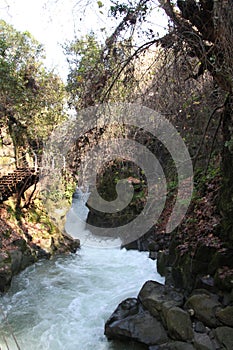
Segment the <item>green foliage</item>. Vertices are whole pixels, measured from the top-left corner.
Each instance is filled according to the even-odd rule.
[[[63,175],[62,181],[63,191],[65,199],[66,200],[67,200],[69,204],[72,204],[72,197],[76,189],[77,185],[76,181],[69,172],[65,172]]]
[[[138,19],[140,23],[141,22],[145,21],[147,14],[149,11],[149,7],[147,3],[146,2],[130,1],[121,3],[118,1],[112,1],[113,5],[111,6],[110,7],[110,12],[113,17],[117,18],[120,16],[126,16],[126,18],[130,25],[134,25]]]
[[[106,39],[106,47],[98,41],[94,33],[92,32],[82,38],[77,38],[72,42],[69,43],[64,47],[70,67],[70,72],[68,76],[68,80],[67,89],[70,94],[70,104],[77,109],[94,105],[106,101],[125,100],[132,91],[131,81],[134,79],[134,70],[132,64],[126,65],[125,69],[121,68],[129,58],[131,54],[131,44],[128,39],[119,41],[115,38],[114,46],[112,46],[112,39]]]
[[[0,124],[8,127],[16,149],[20,147],[27,148],[28,143],[35,148],[40,145],[42,140],[46,139],[56,125],[66,118],[64,107],[66,100],[66,93],[64,85],[58,76],[51,71],[47,71],[43,65],[44,54],[42,45],[37,42],[28,32],[20,32],[16,30],[1,19],[0,25]]]
[[[104,6],[104,5],[102,1],[97,1],[97,4],[99,8],[105,7]]]
[[[115,200],[117,195],[116,190],[116,185],[121,179],[126,183],[128,182],[132,184],[134,188],[134,192],[131,204],[131,208],[128,209],[132,211],[132,206],[134,206],[136,212],[140,212],[146,200],[147,196],[147,185],[145,176],[142,172],[141,169],[132,163],[119,158],[105,165],[106,166],[100,174],[98,174],[97,180],[97,184],[98,190],[102,197],[106,200],[110,201]]]
[[[100,84],[100,81],[104,81],[104,65],[100,58],[101,54],[101,46],[95,37],[94,33],[89,33],[91,34],[85,36],[80,39],[76,38],[73,42],[70,43],[65,46],[65,50],[70,67],[70,72],[68,76],[68,80],[67,89],[71,96],[71,103],[76,106],[82,105],[82,101],[86,100],[89,95],[88,100],[83,103],[87,105],[95,103],[95,97],[90,90],[90,86],[93,85]]]

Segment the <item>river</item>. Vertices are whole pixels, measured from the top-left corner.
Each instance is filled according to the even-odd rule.
[[[134,344],[117,344],[108,341],[104,335],[104,323],[122,300],[128,297],[135,297],[145,281],[151,279],[163,282],[163,278],[157,273],[155,261],[148,259],[148,253],[142,253],[116,248],[94,248],[84,246],[77,253],[66,256],[59,256],[51,260],[41,261],[31,266],[14,278],[10,290],[1,299],[0,350],[8,350],[6,342],[11,350],[19,349],[24,350],[122,350],[140,349]],[[17,348],[12,332],[19,345]]]

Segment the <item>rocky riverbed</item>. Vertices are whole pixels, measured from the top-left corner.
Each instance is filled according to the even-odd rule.
[[[136,298],[129,298],[120,303],[119,305],[105,324],[105,335],[110,339],[124,340],[126,341],[133,340],[143,344],[150,350],[158,350],[162,349],[173,350],[215,350],[220,349],[233,350],[233,293],[213,293],[209,292],[205,289],[194,289],[191,294],[186,298],[180,290],[176,289],[170,285],[163,285],[154,281],[148,281],[144,285]]]

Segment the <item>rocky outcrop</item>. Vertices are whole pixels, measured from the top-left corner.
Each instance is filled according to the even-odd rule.
[[[129,340],[133,340],[147,345],[154,344],[161,344],[167,341],[168,337],[165,330],[163,325],[156,318],[151,315],[149,311],[144,308],[140,302],[136,299],[132,298],[133,299],[127,299],[121,303],[107,322],[105,328],[105,333],[109,339]]]
[[[213,294],[206,290],[196,289],[188,297],[184,297],[183,293],[172,286],[164,285],[154,281],[147,281],[140,291],[137,298],[131,298],[127,299],[120,304],[106,323],[105,326],[105,334],[108,339],[129,340],[133,340],[146,345],[149,350],[176,350],[214,350],[221,349],[228,350],[233,349],[233,326],[232,328],[233,295],[229,295],[224,297],[221,291],[217,294]]]
[[[79,240],[73,240],[73,239],[63,235],[61,232],[57,231],[49,233],[48,230],[42,229],[42,226],[37,223],[30,226],[27,222],[21,223],[21,228],[17,223],[12,221],[8,216],[6,208],[2,206],[0,209],[1,216],[0,221],[0,292],[3,293],[10,287],[12,277],[40,259],[48,259],[56,254],[62,254],[72,252],[74,253],[80,246]]]
[[[27,245],[25,239],[18,239],[13,241],[11,245],[5,252],[1,252],[0,257],[0,292],[4,292],[10,285],[13,276],[21,271],[36,261],[37,261],[36,252],[31,250]]]
[[[0,292],[5,292],[10,286],[13,276],[17,274],[40,259],[48,259],[53,255],[36,245],[31,245],[26,242],[23,238],[19,238],[13,241],[12,241],[10,245],[2,251],[0,253]],[[80,244],[78,240],[68,240],[68,238],[64,244],[57,248],[57,253],[74,252],[79,248]]]

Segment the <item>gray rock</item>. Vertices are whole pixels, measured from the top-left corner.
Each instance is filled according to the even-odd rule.
[[[11,264],[11,263],[8,264],[4,263],[2,264],[0,264],[0,292],[5,292],[9,286],[11,282],[12,277]]]
[[[26,241],[22,238],[17,238],[19,239],[16,239],[12,242],[14,246],[19,247],[22,252],[26,250],[27,249],[27,245]]]
[[[149,347],[149,350],[195,350],[195,349],[192,344],[187,343],[178,341],[173,342],[168,343],[158,346],[153,346]]]
[[[165,276],[167,271],[167,267],[169,258],[169,252],[167,250],[163,250],[158,252],[157,261],[157,270],[160,275]]]
[[[151,252],[158,252],[159,248],[159,245],[155,242],[150,242],[148,245],[148,250]]]
[[[138,303],[136,299],[127,299],[121,303],[114,312],[105,325],[105,334],[108,339],[129,340],[133,340],[147,345],[160,344],[167,342],[168,338],[165,330],[162,324]]]
[[[219,307],[220,308],[221,304],[212,298],[211,295],[205,294],[195,294],[190,297],[185,304],[185,308],[188,309],[193,309],[195,318],[196,318],[201,321],[206,325],[210,327],[214,327],[214,328],[220,325],[222,325],[216,317],[215,313]]]
[[[112,315],[107,323],[111,320],[111,322],[115,321],[116,320],[120,320],[125,318],[130,315],[134,315],[138,313],[139,309],[139,305],[137,299],[135,298],[128,298],[119,304],[119,305]]]
[[[214,284],[214,278],[208,275],[206,277],[206,275],[204,276],[200,276],[196,278],[196,282],[195,287],[197,289],[204,289],[208,290],[208,291],[213,293],[217,293],[218,289],[217,288]]]
[[[228,350],[232,350],[233,348],[233,328],[225,326],[221,327],[216,328],[215,333],[217,339],[221,346],[221,349]]]
[[[29,251],[28,253],[25,252],[22,257],[21,265],[20,270],[21,271],[25,269],[27,267],[31,265],[37,261],[36,255],[33,253]]]
[[[13,275],[18,273],[21,269],[21,265],[23,253],[22,254],[21,250],[12,250],[11,252],[10,250],[11,262],[11,268]]]
[[[226,292],[224,292],[222,304],[223,304],[223,306],[233,305],[233,288],[231,292],[232,293]]]
[[[153,260],[156,260],[157,258],[157,252],[155,251],[150,251],[149,254],[149,258]]]
[[[191,320],[189,314],[185,311],[178,307],[173,307],[168,310],[166,317],[166,322],[168,330],[168,333],[171,338],[177,340],[181,340],[185,341],[192,340],[194,336],[194,332],[193,332]]]
[[[175,290],[169,286],[163,285],[157,282],[153,281],[147,281],[142,288],[139,293],[138,298],[143,305],[150,313],[156,317],[162,309],[164,303],[168,306],[172,307],[177,305],[178,307],[183,305],[183,295]]]
[[[211,342],[210,338],[207,334],[195,333],[194,336],[194,346],[196,350],[215,350],[216,348],[212,342]]]
[[[194,331],[195,329],[195,332],[200,333],[206,333],[206,328],[202,322],[198,321],[195,323]]]
[[[228,326],[233,327],[233,306],[227,306],[226,308],[219,310],[216,313],[216,317],[223,323]]]

